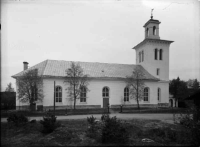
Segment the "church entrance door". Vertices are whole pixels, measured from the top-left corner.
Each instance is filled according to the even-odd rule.
[[[107,108],[109,103],[109,98],[103,98],[103,108]]]

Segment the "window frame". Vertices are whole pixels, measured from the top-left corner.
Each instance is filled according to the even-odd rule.
[[[110,90],[109,87],[105,86],[102,88],[102,97],[105,98],[109,98],[110,94]],[[107,91],[105,90],[104,92],[104,89],[107,89]]]
[[[79,89],[81,90],[80,95],[80,103],[86,103],[87,101],[86,102],[87,94],[86,88],[87,87],[83,86]]]
[[[159,76],[160,76],[160,68],[157,68],[156,71],[156,75]]]
[[[143,98],[144,103],[145,102],[149,102],[149,91],[150,93],[149,87],[145,87],[143,93],[144,91],[143,95],[144,93]],[[147,101],[146,99],[147,97]],[[148,91],[145,91],[146,90]]]
[[[146,28],[146,35],[148,38],[149,34],[149,28]]]
[[[156,35],[156,26],[153,26],[153,35]]]
[[[58,86],[55,87],[55,101],[56,103],[62,103],[62,87],[58,85]],[[59,90],[58,88],[60,88]],[[58,90],[57,89],[58,89]]]
[[[129,89],[130,88],[126,87],[124,89],[124,102],[129,102]]]
[[[142,63],[144,60],[144,51],[142,51]]]
[[[141,52],[139,52],[139,64],[141,61]]]
[[[158,60],[158,51],[157,47],[154,51],[154,59],[157,60]]]
[[[158,88],[157,93],[158,100],[160,103],[161,99],[161,90],[162,89]]]
[[[160,49],[159,54],[159,60],[163,60],[163,51],[164,50]]]

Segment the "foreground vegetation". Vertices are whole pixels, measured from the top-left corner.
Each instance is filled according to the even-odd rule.
[[[188,110],[185,108],[151,108],[141,107],[139,111],[137,108],[138,107],[132,108],[127,108],[123,107],[121,112],[121,109],[119,108],[111,108],[110,107],[109,112],[113,113],[149,113],[184,113]],[[96,108],[94,109],[75,109],[77,110],[69,109],[65,109],[55,110],[55,114],[56,116],[71,115],[79,115],[100,114],[104,114],[108,113],[108,109],[102,108]],[[3,111],[2,109],[1,114],[1,118],[3,118],[8,117],[10,113],[17,112],[21,113],[26,116],[30,117],[33,116],[44,116],[47,112],[50,113],[54,114],[54,112],[53,110],[41,111],[35,111],[19,110],[15,110]]]
[[[192,137],[195,135],[189,127],[185,127],[185,125],[175,124],[177,125],[164,123],[158,120],[140,120],[136,119],[123,121],[118,119],[115,117],[112,118],[107,115],[102,115],[101,120],[97,120],[92,116],[86,119],[74,120],[56,121],[56,117],[49,115],[45,116],[43,120],[39,122],[33,121],[28,121],[20,115],[18,116],[12,115],[7,123],[1,123],[1,145],[6,146],[105,146],[109,145],[118,146],[119,144],[123,145],[138,146],[138,145],[147,146],[153,145],[160,146],[165,145],[169,146],[180,145],[182,146],[187,145],[195,145],[192,143],[198,143],[198,138]]]

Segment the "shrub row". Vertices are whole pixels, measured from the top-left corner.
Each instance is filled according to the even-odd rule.
[[[56,128],[60,126],[60,123],[56,122],[56,118],[55,115],[47,113],[43,118],[43,120],[40,120],[40,124],[42,124],[42,128],[41,132],[44,133],[49,133],[53,132]],[[18,126],[26,124],[28,121],[28,119],[24,114],[20,113],[10,113],[7,119],[8,123],[11,123],[15,125],[16,126]],[[37,121],[36,120],[33,120],[29,123],[33,123]]]
[[[24,115],[20,113],[10,113],[7,119],[8,122],[10,123],[14,123],[15,126],[18,126],[24,124],[28,122],[28,118]]]

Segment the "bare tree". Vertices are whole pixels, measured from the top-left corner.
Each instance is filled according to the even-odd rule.
[[[9,83],[6,88],[5,92],[14,92],[14,88],[12,88],[12,83]]]
[[[17,78],[17,89],[18,97],[21,102],[29,102],[30,105],[35,104],[36,101],[42,101],[44,96],[43,93],[43,81],[41,77],[42,76],[38,76],[38,70],[36,69],[32,69],[34,70],[29,70],[23,74],[23,76]]]
[[[127,86],[129,87],[129,91],[130,97],[131,98],[135,99],[137,102],[138,109],[140,110],[139,101],[141,101],[143,99],[144,87],[145,86],[144,81],[144,74],[138,66],[133,70],[133,72],[131,76],[127,76],[126,79]]]
[[[65,81],[65,82],[69,84],[68,88],[66,89],[68,93],[68,95],[70,99],[70,100],[74,102],[74,109],[76,109],[76,103],[77,99],[80,99],[81,97],[82,89],[83,87],[86,93],[89,91],[88,86],[89,82],[88,84],[88,76],[84,74],[83,75],[83,70],[81,66],[77,63],[77,65],[75,62],[71,62],[71,66],[66,71],[66,76],[67,74]]]

